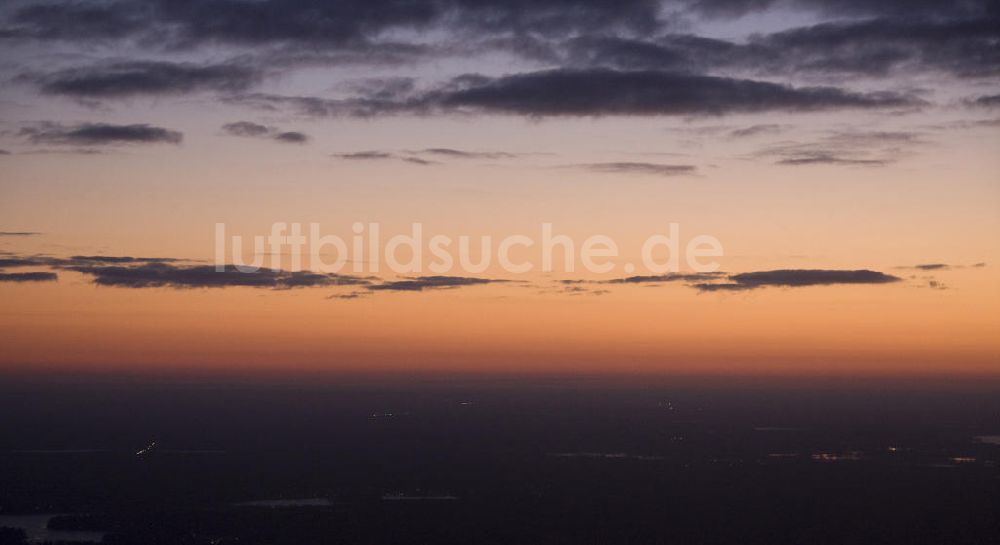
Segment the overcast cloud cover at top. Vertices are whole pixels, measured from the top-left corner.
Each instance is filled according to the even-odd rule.
[[[856,110],[908,111],[937,103],[957,89],[968,108],[995,108],[995,92],[986,92],[1000,75],[1000,2],[991,0],[938,1],[928,0],[588,0],[343,0],[198,0],[16,1],[0,7],[0,36],[5,80],[43,100],[68,100],[111,107],[118,101],[147,97],[159,99],[197,94],[253,109],[285,110],[301,116],[473,115],[562,116],[700,116],[781,111]],[[329,69],[372,67],[399,77],[344,81],[339,92],[328,88],[273,92],[280,77],[305,67]],[[468,66],[465,57],[482,58],[475,73],[464,68],[445,75],[427,66]],[[914,88],[910,78],[928,76],[949,93]],[[36,129],[23,135],[32,140],[73,139],[72,128],[50,137]],[[307,135],[268,131],[275,142],[306,142]],[[147,141],[179,141],[179,132],[151,137]],[[724,24],[732,36],[705,32]],[[513,60],[496,62],[498,54]]]

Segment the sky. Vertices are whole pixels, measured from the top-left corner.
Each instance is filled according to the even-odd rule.
[[[11,1],[0,6],[0,363],[1,371],[305,373],[411,372],[738,375],[996,376],[1000,371],[1000,8],[996,1],[870,0],[346,0],[217,0]],[[253,236],[270,234],[274,223],[316,225],[346,241],[375,222],[386,239],[421,223],[425,237],[539,236],[543,223],[579,244],[595,234],[611,238],[620,249],[609,272],[543,270],[533,249],[514,250],[515,261],[535,263],[531,271],[515,274],[494,260],[483,271],[392,271],[382,255],[379,270],[346,268],[336,272],[291,268],[288,254],[252,251]],[[638,266],[648,236],[667,233],[674,224],[682,245],[700,235],[713,237],[723,248],[714,270],[648,271]],[[265,268],[253,273],[215,269],[217,223],[245,240],[239,259],[265,258]]]

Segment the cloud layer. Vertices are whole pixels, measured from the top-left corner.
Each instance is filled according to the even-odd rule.
[[[112,46],[116,51],[139,50],[133,58],[110,58],[22,73],[18,79],[46,94],[107,103],[124,98],[211,92],[231,103],[292,110],[308,116],[355,116],[481,114],[537,117],[710,115],[852,109],[913,109],[926,103],[896,76],[929,75],[940,81],[960,80],[984,83],[1000,77],[1000,12],[995,1],[811,0],[436,0],[416,3],[409,0],[99,0],[84,3],[70,0],[17,1],[0,10],[0,42],[42,48]],[[406,70],[377,80],[345,82],[354,94],[278,94],[261,89],[266,82],[304,67],[349,65],[366,67],[392,65]],[[698,34],[703,25],[731,19],[741,29],[749,12],[810,24],[728,38]],[[494,59],[504,57],[503,64],[487,60],[482,74],[457,74],[434,70],[422,73],[421,66],[448,59]],[[780,160],[789,166],[816,163],[877,166],[879,159],[851,159],[829,154]],[[966,102],[985,107],[996,106],[997,95],[979,95]],[[282,133],[273,139],[301,143],[301,133]],[[499,66],[511,67],[506,75],[496,73]]]
[[[7,255],[0,255],[0,268],[42,267],[79,273],[90,276],[95,285],[126,288],[171,288],[176,289],[245,287],[284,290],[282,289],[353,286],[369,291],[356,291],[351,294],[335,294],[333,298],[353,299],[370,292],[387,291],[411,292],[510,282],[504,279],[482,278],[437,275],[388,280],[344,274],[295,271],[262,268],[245,271],[228,264],[219,270],[213,265],[196,264],[177,258],[94,255],[77,255],[69,257]],[[57,276],[54,272],[3,273],[0,281],[56,280]]]

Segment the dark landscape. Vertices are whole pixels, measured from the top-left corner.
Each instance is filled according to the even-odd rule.
[[[574,379],[447,379],[327,384],[192,383],[130,379],[53,383],[20,379],[4,381],[0,435],[0,524],[14,515],[50,513],[49,529],[96,532],[107,544],[658,543],[711,544],[837,543],[968,544],[995,543],[1000,533],[1000,400],[995,385],[831,381],[780,385],[728,380],[653,380],[644,382]],[[17,543],[17,533],[8,531],[4,543]]]

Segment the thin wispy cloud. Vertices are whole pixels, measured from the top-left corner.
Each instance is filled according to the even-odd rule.
[[[403,154],[395,152],[374,150],[342,153],[335,153],[331,156],[339,159],[351,161],[398,161],[423,166],[427,166],[440,164],[440,161],[431,160],[413,155]]]
[[[284,131],[276,127],[264,125],[247,121],[240,121],[224,124],[221,129],[228,135],[247,138],[257,138],[268,139],[283,143],[300,144],[306,143],[309,139],[308,135],[297,131]]]
[[[170,263],[184,261],[184,259],[164,257],[142,257],[120,256],[94,255],[73,255],[66,261],[73,264],[90,263],[113,263],[117,264],[128,263]]]
[[[376,160],[395,159],[398,157],[394,154],[389,152],[370,150],[366,151],[363,151],[331,154],[334,157],[349,160],[362,160],[360,161]]]
[[[514,158],[518,155],[512,153],[492,151],[480,151],[464,150],[449,148],[428,148],[415,152],[419,154],[435,156],[454,159],[509,159]]]
[[[576,285],[568,285],[563,287],[560,293],[571,296],[589,295],[590,296],[601,296],[610,294],[612,290],[604,289],[594,289],[587,287]]]
[[[604,163],[593,163],[578,165],[576,167],[594,172],[614,174],[628,174],[669,177],[692,175],[697,172],[697,168],[692,165],[667,164],[643,162],[608,162]]]
[[[512,159],[519,155],[511,153],[498,151],[484,151],[466,150],[451,148],[428,148],[417,150],[366,150],[353,152],[333,153],[333,157],[346,160],[369,161],[381,161],[385,160],[406,162],[418,165],[433,165],[451,161]]]
[[[88,266],[96,264],[129,264],[152,263],[168,263],[184,261],[176,258],[140,257],[93,255],[78,255],[67,257],[58,257],[43,255],[24,255],[9,254],[0,256],[0,268],[8,267],[51,267],[56,268],[80,266]]]
[[[656,275],[637,275],[607,280],[588,281],[592,282],[606,284],[654,284],[674,282],[692,282],[709,281],[718,278],[725,274],[720,272],[707,272],[705,273],[671,273]],[[566,282],[584,282],[582,281],[563,281]]]
[[[783,125],[775,124],[758,124],[742,128],[733,130],[728,133],[729,138],[749,138],[768,135],[774,135],[783,131],[785,127]]]
[[[379,284],[370,285],[366,288],[373,291],[418,291],[440,289],[448,289],[466,286],[482,285],[496,283],[505,283],[509,280],[453,276],[424,276],[422,277],[414,277],[401,280],[389,281]]]
[[[769,145],[757,151],[754,157],[771,159],[777,165],[790,166],[831,165],[865,167],[882,167],[895,163],[914,149],[928,144],[922,133],[906,131],[836,131],[812,140],[802,141],[787,141]]]
[[[348,293],[342,293],[332,294],[326,297],[327,299],[338,300],[355,300],[364,298],[371,295],[373,293],[369,291],[353,291]]]
[[[791,166],[814,165],[839,165],[873,167],[883,167],[895,161],[891,159],[867,159],[853,158],[826,152],[808,151],[803,151],[792,154],[794,155],[779,160],[774,164]]]

